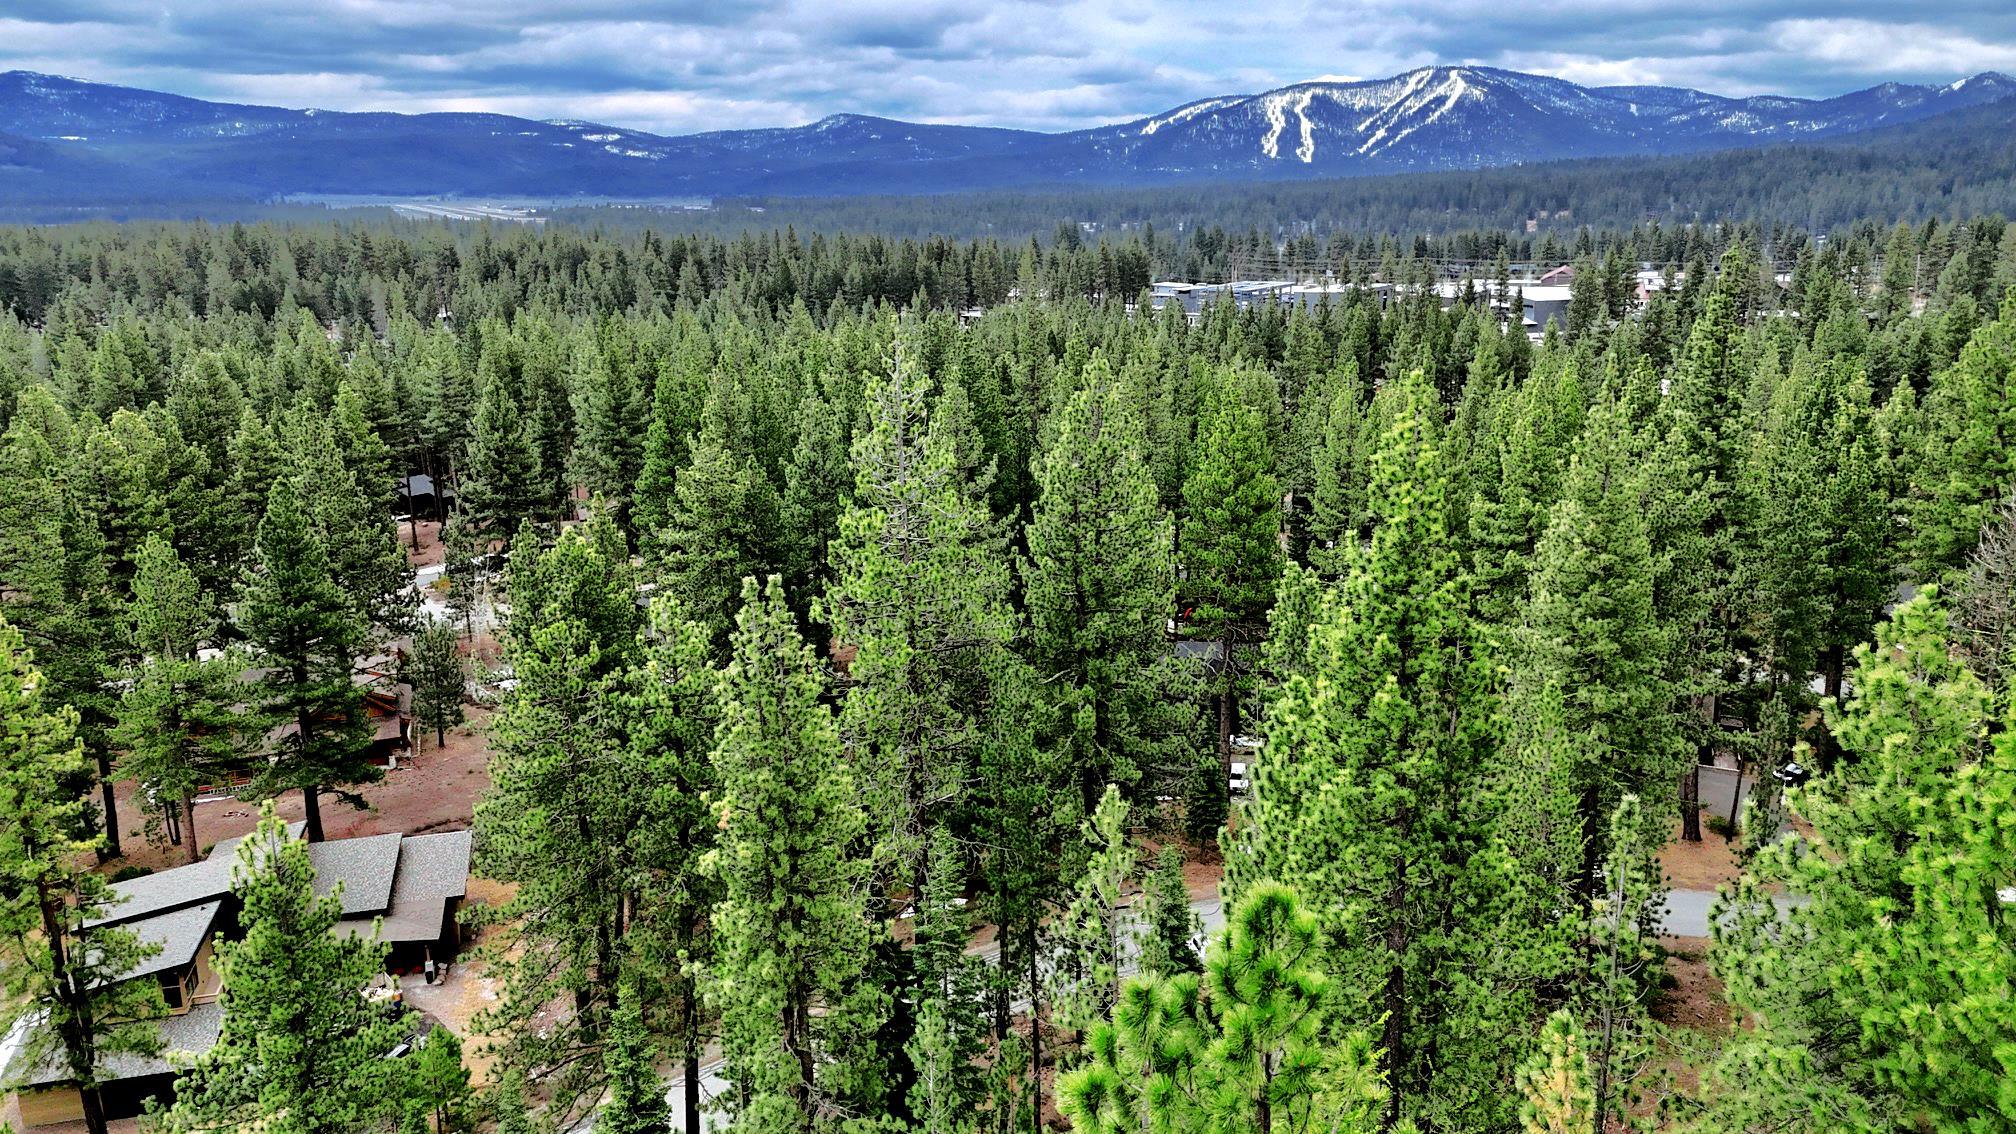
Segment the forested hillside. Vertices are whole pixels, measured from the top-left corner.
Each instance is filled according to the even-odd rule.
[[[331,944],[289,959],[282,927],[334,941],[293,859],[245,886],[248,932],[226,960],[227,1029],[149,1129],[398,1130],[699,1130],[702,1080],[723,1084],[710,1120],[737,1131],[1125,1132],[2016,1131],[2016,708],[2016,229],[1988,215],[1957,224],[1685,227],[1296,239],[1196,227],[1095,242],[1073,227],[1049,242],[387,226],[0,228],[0,863],[10,1000],[41,1005],[80,1084],[131,1045],[134,1008],[88,969],[145,956],[145,944],[101,927],[105,860],[149,836],[106,825],[125,783],[162,824],[234,773],[246,799],[301,799],[309,838],[371,782],[357,659],[403,650],[429,722],[460,716],[464,638],[500,643],[487,792],[474,811],[475,869],[506,897],[470,911],[493,995],[464,1043],[481,1054],[480,1099],[447,1042],[389,1061],[345,994],[375,959]],[[1658,852],[1727,829],[1743,867],[1710,916],[1707,964],[1736,1022],[1682,1029],[1657,1014],[1675,963]],[[1150,280],[1319,263],[1358,287],[1318,307],[1151,311]],[[1536,342],[1452,279],[1505,279],[1515,264],[1577,268],[1567,319]],[[447,551],[440,590],[417,587],[402,544],[437,507]],[[1199,935],[1185,865],[1223,869],[1223,925]],[[1748,807],[1704,815],[1701,772],[1732,761]],[[412,472],[439,491],[407,514]]]
[[[1818,143],[1674,156],[1539,162],[1506,168],[1270,183],[1237,182],[1134,189],[1065,189],[812,199],[777,196],[717,198],[713,210],[674,210],[648,215],[651,223],[728,237],[758,223],[811,231],[1014,237],[1051,232],[1060,222],[1113,231],[1153,223],[1166,232],[1198,227],[1255,228],[1271,236],[1448,233],[1469,229],[1523,230],[1529,221],[1539,230],[1572,234],[1578,226],[1621,228],[1656,221],[1674,229],[1691,224],[1738,223],[1781,224],[1823,231],[1871,217],[1912,223],[2012,212],[2016,203],[2016,101],[2004,101],[1906,125],[1866,131]],[[626,227],[641,223],[637,209],[561,208],[555,214],[571,222]]]

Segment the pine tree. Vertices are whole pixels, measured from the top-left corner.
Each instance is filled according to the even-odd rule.
[[[465,720],[464,701],[467,695],[467,672],[459,647],[459,635],[449,622],[431,619],[415,638],[405,679],[413,691],[413,709],[416,722],[436,733],[437,748],[445,746],[445,731]]]
[[[1328,980],[1319,967],[1323,936],[1318,919],[1304,909],[1293,889],[1261,884],[1242,897],[1228,919],[1226,931],[1214,941],[1206,966],[1204,993],[1218,1033],[1204,1053],[1203,1107],[1215,1128],[1256,1131],[1370,1130],[1381,1099],[1364,1035],[1345,1031],[1347,1039],[1333,1040],[1325,1035]]]
[[[286,456],[272,430],[251,406],[247,405],[240,415],[227,447],[227,475],[224,486],[225,518],[231,525],[231,543],[242,555],[249,555],[255,543],[258,520],[263,514],[267,496],[273,482],[287,472]]]
[[[783,472],[783,492],[780,502],[780,528],[786,545],[783,556],[787,594],[806,595],[817,593],[829,568],[830,545],[839,535],[840,516],[851,507],[856,473],[850,462],[849,424],[846,415],[836,404],[810,394],[798,407],[795,443]]]
[[[1185,601],[1190,604],[1194,633],[1219,641],[1221,672],[1217,675],[1219,783],[1229,779],[1233,736],[1238,727],[1237,702],[1243,671],[1239,648],[1260,636],[1281,570],[1280,490],[1272,471],[1273,459],[1262,414],[1242,400],[1237,389],[1226,389],[1206,431],[1200,430],[1199,445],[1204,452],[1183,485],[1188,514],[1181,530]]]
[[[685,1083],[700,1082],[706,1020],[697,973],[712,957],[709,915],[720,889],[705,867],[705,856],[713,847],[718,828],[705,800],[715,781],[709,756],[719,715],[717,671],[712,666],[711,642],[705,628],[685,617],[670,597],[659,596],[652,601],[637,662],[621,678],[615,708],[636,774],[651,787],[629,832],[629,858],[638,875],[636,903],[651,913],[630,935],[648,937],[639,953],[670,959],[662,999],[673,1012],[667,1027],[669,1043],[678,1053]],[[681,1120],[686,1134],[700,1134],[699,1091],[687,1090]]]
[[[1596,871],[1607,854],[1607,819],[1624,793],[1659,793],[1677,775],[1678,743],[1671,715],[1674,695],[1663,679],[1669,646],[1655,607],[1652,550],[1641,519],[1641,484],[1628,432],[1614,410],[1606,405],[1594,411],[1571,459],[1560,500],[1552,506],[1538,549],[1524,628],[1516,639],[1514,689],[1531,695],[1544,686],[1560,691],[1563,711],[1559,724],[1574,740],[1573,776],[1579,793],[1585,858],[1581,871],[1583,898],[1593,897]]]
[[[78,734],[92,762],[63,785],[65,790],[88,791],[95,774],[102,804],[76,812],[79,835],[102,831],[107,835],[97,854],[110,858],[120,853],[108,731],[115,699],[106,681],[117,641],[104,630],[116,621],[118,604],[106,544],[98,519],[68,473],[71,426],[67,415],[39,385],[22,393],[20,411],[0,447],[0,585],[6,592],[6,614],[36,657],[53,702],[68,705],[78,712]]]
[[[161,1043],[151,1019],[165,1009],[152,981],[120,981],[120,977],[159,951],[159,945],[140,941],[129,929],[97,923],[111,913],[113,898],[107,880],[86,865],[99,840],[74,835],[85,802],[62,788],[89,768],[76,735],[76,711],[46,702],[44,684],[17,630],[0,619],[0,828],[8,832],[0,847],[0,963],[6,998],[0,1017],[7,1034],[23,1036],[14,1067],[59,1066],[81,1094],[85,1124],[90,1134],[105,1134],[107,1124],[99,1087],[114,1076],[109,1061],[122,1055],[156,1055]]]
[[[1134,947],[1138,931],[1124,910],[1125,889],[1140,856],[1128,830],[1129,808],[1116,785],[1109,785],[1099,803],[1083,825],[1082,834],[1088,857],[1070,902],[1052,933],[1056,955],[1052,977],[1053,1014],[1066,1028],[1082,1033],[1110,1013],[1119,993],[1124,963],[1139,951]]]
[[[1588,1059],[1594,1073],[1593,1111],[1605,1122],[1629,1129],[1643,1094],[1638,1083],[1654,1053],[1655,1035],[1648,1004],[1662,974],[1657,939],[1664,900],[1663,879],[1657,853],[1665,832],[1662,825],[1649,824],[1636,795],[1624,795],[1610,817],[1602,898],[1590,915],[1590,969],[1580,996],[1587,1023]]]
[[[575,527],[542,554],[524,537],[514,549],[511,584],[514,605],[506,652],[518,682],[489,724],[491,788],[475,806],[476,868],[485,876],[516,885],[512,898],[488,917],[521,928],[488,956],[499,1000],[482,1015],[481,1030],[504,1036],[495,1058],[549,1089],[551,1113],[571,1119],[601,1096],[605,1061],[564,1057],[570,1052],[601,1053],[611,999],[628,969],[626,901],[635,889],[628,845],[644,808],[643,767],[630,764],[618,707],[627,658],[637,647],[634,598],[616,549]],[[549,1020],[542,1019],[557,995],[571,999],[570,1010]]]
[[[1310,561],[1328,576],[1341,575],[1349,552],[1368,528],[1364,496],[1367,474],[1366,411],[1354,372],[1348,381],[1340,382],[1327,411],[1319,452],[1314,456]]]
[[[2003,302],[1999,318],[1976,331],[1952,367],[1936,375],[1924,401],[1927,426],[1920,477],[1923,496],[1911,517],[1916,565],[1921,578],[1937,582],[1960,567],[1979,532],[2016,481],[2016,411],[2010,389],[2016,373],[2016,292]]]
[[[979,750],[975,785],[965,817],[979,846],[979,916],[996,926],[1003,953],[986,990],[995,1058],[989,1072],[993,1103],[989,1129],[1001,1134],[1043,1112],[1042,1030],[1030,1031],[1027,1044],[1014,1028],[1018,1001],[1027,999],[1031,1018],[1043,1018],[1048,995],[1043,976],[1052,948],[1047,936],[1057,927],[1051,908],[1061,900],[1067,868],[1065,845],[1082,814],[1071,770],[1060,751],[1037,743],[1054,703],[1029,666],[1011,661],[996,675],[985,741]]]
[[[1494,702],[1474,654],[1463,579],[1448,528],[1447,478],[1435,425],[1435,394],[1418,373],[1399,387],[1392,425],[1375,452],[1369,500],[1377,520],[1369,547],[1356,553],[1336,612],[1310,632],[1307,674],[1293,675],[1272,705],[1239,849],[1229,862],[1234,899],[1261,881],[1288,879],[1325,899],[1315,912],[1328,938],[1327,967],[1336,974],[1338,1003],[1348,1019],[1384,1019],[1379,1058],[1390,1089],[1386,1125],[1448,1107],[1456,1125],[1481,1125],[1497,1101],[1461,1076],[1489,1076],[1505,1048],[1489,1037],[1487,1020],[1514,1004],[1489,986],[1490,969],[1457,959],[1476,945],[1465,919],[1487,913],[1463,897],[1488,872],[1491,808],[1485,759]]]
[[[646,397],[628,360],[613,356],[609,349],[586,344],[576,352],[573,406],[577,427],[570,462],[576,479],[594,499],[613,509],[619,526],[628,528],[631,503],[644,460],[644,447],[636,426],[647,410]]]
[[[489,1093],[488,1108],[496,1117],[496,1134],[535,1134],[537,1128],[526,1093],[522,1073],[508,1069],[501,1077],[500,1081]]]
[[[713,912],[718,954],[708,995],[722,1019],[722,1043],[735,1093],[728,1106],[738,1129],[754,1131],[813,1131],[831,1124],[826,1100],[871,1091],[877,1076],[875,1052],[862,1050],[884,1010],[881,990],[860,983],[871,944],[860,897],[864,863],[849,853],[864,827],[831,713],[820,701],[823,683],[773,575],[765,586],[746,580],[730,666],[720,688],[722,720],[713,757],[720,843],[715,864],[725,895]]]
[[[918,896],[911,961],[916,974],[915,1028],[904,1052],[914,1076],[907,1101],[914,1128],[921,1134],[956,1134],[976,1128],[975,1118],[986,1090],[979,1059],[986,1046],[985,1016],[973,1010],[981,995],[981,962],[966,952],[972,922],[961,894],[964,880],[957,841],[942,826],[933,833],[925,891]]]
[[[470,433],[481,402],[472,367],[457,355],[455,337],[446,329],[437,329],[420,336],[413,350],[414,383],[426,408],[419,424],[424,445],[436,463],[432,466],[437,479],[453,480],[459,490],[463,487]]]
[[[364,513],[374,518],[390,516],[397,498],[396,473],[393,454],[368,416],[367,395],[353,378],[338,389],[329,423],[335,451],[368,505]]]
[[[1740,585],[1752,601],[1763,661],[1786,693],[1804,689],[1813,670],[1822,672],[1824,693],[1838,700],[1848,651],[1867,637],[1894,585],[1893,517],[1903,510],[1888,489],[1865,385],[1840,378],[1825,367],[1805,361],[1776,387],[1739,485],[1746,530],[1738,566]]]
[[[610,1084],[610,1095],[597,1114],[596,1129],[613,1134],[663,1134],[670,1126],[665,1086],[655,1067],[655,1046],[646,1025],[640,993],[633,981],[619,989],[610,1017],[608,1038],[603,1050],[604,1072]]]
[[[341,441],[324,422],[302,417],[289,423],[289,440],[292,451],[291,473],[296,490],[312,515],[319,538],[327,554],[334,582],[350,603],[358,622],[380,634],[397,637],[410,631],[419,601],[410,567],[388,502],[373,498],[342,460]]]
[[[1600,1129],[1590,1065],[1582,1032],[1572,1013],[1561,1009],[1549,1016],[1541,1031],[1537,1051],[1519,1070],[1518,1083],[1522,1099],[1520,1122],[1524,1134],[1577,1134]]]
[[[1994,690],[2007,691],[2012,665],[2016,665],[2016,500],[2011,501],[1983,528],[1978,545],[1969,557],[1966,575],[1957,587],[1954,604],[1955,646],[1978,676]]]
[[[1066,764],[1075,769],[1085,813],[1091,813],[1107,783],[1132,784],[1144,774],[1174,768],[1187,723],[1171,699],[1180,684],[1163,630],[1175,607],[1171,527],[1141,457],[1141,423],[1120,398],[1103,358],[1088,365],[1084,385],[1060,413],[1054,438],[1037,462],[1035,478],[1041,492],[1025,534],[1030,555],[1024,573],[1032,662],[1056,693]]]
[[[1196,940],[1200,930],[1198,918],[1191,908],[1183,871],[1184,861],[1181,847],[1173,844],[1161,849],[1155,867],[1143,882],[1144,912],[1139,967],[1143,973],[1165,976],[1201,971],[1201,962],[1197,954]]]
[[[2016,1103],[2006,1089],[2016,1071],[2016,962],[1999,887],[2016,847],[2016,747],[2007,728],[1984,740],[1991,698],[1978,679],[1949,654],[1947,619],[1934,586],[1898,608],[1871,645],[1857,648],[1853,697],[1831,720],[1835,736],[1850,756],[1809,787],[1789,794],[1790,807],[1811,825],[1811,838],[1792,835],[1765,848],[1712,916],[1712,968],[1756,1027],[1739,1032],[1715,1068],[1710,1103],[1717,1121],[1790,1130],[2005,1129],[2016,1123]],[[1771,899],[1774,883],[1806,900],[1782,912]]]
[[[1469,505],[1468,529],[1478,616],[1500,636],[1518,621],[1517,611],[1526,596],[1535,565],[1537,545],[1548,524],[1550,509],[1562,488],[1562,469],[1582,426],[1583,406],[1577,374],[1571,363],[1556,374],[1534,376],[1498,408],[1493,449],[1496,467],[1475,470],[1481,492]]]
[[[1091,1061],[1059,1079],[1060,1109],[1084,1134],[1132,1134],[1143,1129],[1185,1134],[1238,1130],[1260,1134],[1326,1131],[1366,1134],[1375,1129],[1384,1094],[1366,1037],[1332,1019],[1325,1004],[1328,979],[1315,962],[1322,950],[1322,927],[1289,888],[1269,883],[1256,886],[1232,911],[1226,927],[1214,941],[1205,974],[1128,980],[1111,1015],[1088,1039]]]
[[[242,650],[233,648],[205,659],[198,652],[216,634],[216,625],[208,598],[168,544],[156,536],[141,547],[129,615],[133,648],[142,658],[121,701],[113,742],[125,751],[118,767],[139,786],[151,805],[166,815],[191,864],[202,859],[195,819],[195,796],[201,785],[223,781],[247,763],[264,731],[244,709],[244,675],[251,661]]]
[[[490,541],[508,541],[522,523],[546,518],[553,511],[539,457],[522,418],[520,407],[501,381],[493,381],[485,387],[476,410],[465,464],[458,482],[458,522],[467,524]]]
[[[454,1033],[437,1023],[421,1041],[410,1058],[413,1062],[404,1123],[406,1127],[430,1130],[436,1134],[457,1134],[470,1128],[470,1072],[463,1060],[463,1045]]]
[[[1655,555],[1665,564],[1654,593],[1673,648],[1670,674],[1676,695],[1686,707],[1686,737],[1699,749],[1712,743],[1718,701],[1731,683],[1727,670],[1734,652],[1741,598],[1735,579],[1740,513],[1735,497],[1748,425],[1743,399],[1752,382],[1741,322],[1754,285],[1754,266],[1740,245],[1727,255],[1700,317],[1695,320],[1671,380],[1671,394],[1662,408],[1669,427],[1656,455],[1649,506]],[[1683,761],[1680,800],[1684,839],[1700,839],[1698,761]]]
[[[726,643],[735,613],[738,579],[772,572],[781,565],[781,538],[777,527],[780,504],[774,487],[756,462],[733,444],[726,417],[711,400],[701,431],[693,445],[691,463],[679,474],[667,523],[653,538],[663,554],[662,562],[645,566],[657,569],[668,592],[676,597],[687,614],[708,626],[719,647]]]
[[[980,745],[991,669],[1001,662],[1018,625],[1010,602],[1010,565],[992,544],[992,519],[980,491],[960,473],[954,440],[927,417],[924,378],[900,345],[889,374],[868,390],[868,426],[854,445],[855,491],[831,551],[833,580],[814,620],[831,626],[836,643],[852,650],[840,723],[869,813],[882,818],[873,832],[881,884],[895,877],[921,896],[931,832],[959,806]]]
[[[174,1102],[156,1117],[165,1134],[254,1126],[280,1134],[322,1134],[396,1129],[407,1093],[409,1065],[386,1055],[413,1030],[417,1016],[380,1007],[360,993],[382,969],[386,947],[375,938],[339,931],[341,892],[318,895],[306,844],[291,837],[268,804],[257,829],[239,844],[232,885],[241,905],[241,939],[217,944],[216,964],[223,986],[224,1023],[215,1045],[177,1078]]]
[[[632,501],[631,521],[637,533],[640,553],[647,563],[658,562],[664,553],[655,541],[670,519],[679,471],[688,458],[688,444],[698,420],[700,397],[705,385],[704,367],[711,366],[711,357],[703,359],[699,355],[711,352],[704,333],[683,314],[679,322],[683,332],[672,357],[661,363],[652,388],[649,422],[644,433],[641,459]]]
[[[365,629],[334,580],[329,557],[294,486],[284,477],[273,484],[258,534],[255,561],[244,578],[239,623],[268,673],[260,682],[262,711],[286,723],[272,761],[254,782],[257,790],[269,794],[292,788],[302,790],[308,840],[322,840],[321,792],[377,780],[383,773],[368,762],[369,727],[363,715],[361,690],[351,679],[352,667],[366,640]]]

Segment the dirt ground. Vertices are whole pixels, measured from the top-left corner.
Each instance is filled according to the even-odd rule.
[[[1686,842],[1679,838],[1681,822],[1676,818],[1667,844],[1660,852],[1658,857],[1670,886],[1677,889],[1713,890],[1721,883],[1734,880],[1740,872],[1736,851],[1737,843],[1704,828],[1701,842]]]
[[[414,567],[429,566],[441,563],[443,556],[443,548],[440,539],[441,524],[437,521],[423,519],[415,523],[405,522],[398,525],[401,542],[406,546],[409,563]],[[418,545],[413,544],[417,526]]]
[[[1675,984],[1663,992],[1653,1004],[1655,1019],[1676,1027],[1715,1034],[1725,1033],[1733,1017],[1732,1010],[1726,1002],[1722,985],[1709,971],[1707,961],[1708,939],[1693,937],[1661,937],[1660,944],[1667,952],[1666,971]]]
[[[441,1024],[464,1041],[464,1064],[470,1069],[472,1084],[479,1088],[490,1085],[494,1055],[488,1043],[478,1036],[474,1021],[479,1014],[499,1002],[495,982],[486,975],[484,963],[477,959],[478,930],[467,927],[461,956],[434,985],[428,985],[418,974],[401,979],[406,1005],[421,1012],[429,1021]],[[479,905],[499,906],[510,900],[511,886],[471,877],[464,909]]]
[[[326,836],[333,839],[393,832],[416,834],[469,827],[475,801],[489,785],[487,744],[482,731],[490,710],[469,705],[469,720],[449,733],[446,748],[436,749],[432,732],[415,728],[416,749],[402,755],[399,768],[387,770],[383,781],[360,789],[369,809],[358,810],[325,793],[321,801]],[[123,857],[107,865],[110,871],[130,864],[156,869],[184,864],[185,848],[149,841],[143,829],[144,817],[135,806],[131,783],[121,783],[117,789]],[[196,805],[197,842],[206,851],[218,841],[246,834],[257,824],[259,805],[227,797]],[[278,813],[290,822],[302,818],[301,793],[291,790],[275,800]]]

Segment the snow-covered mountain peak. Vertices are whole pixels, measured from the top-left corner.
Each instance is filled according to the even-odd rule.
[[[1943,85],[1885,84],[1823,100],[1774,96],[1730,97],[1666,86],[1583,87],[1559,78],[1474,65],[1437,65],[1376,79],[1315,79],[1255,94],[1218,94],[1124,123],[1061,134],[902,121],[852,113],[837,113],[802,126],[714,131],[675,137],[577,119],[540,122],[488,114],[345,113],[229,104],[22,72],[0,73],[0,135],[51,143],[95,161],[130,164],[149,177],[240,183],[253,192],[559,192],[710,193],[932,191],[1059,183],[1146,184],[1205,179],[1305,177],[1484,167],[1571,158],[1680,153],[1829,137],[1903,124],[2016,96],[2016,80],[1991,71]],[[441,155],[437,163],[405,164],[416,152]]]

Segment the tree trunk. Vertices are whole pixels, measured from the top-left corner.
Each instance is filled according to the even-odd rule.
[[[1381,1129],[1393,1131],[1400,1123],[1405,1095],[1403,1073],[1407,1058],[1406,1037],[1406,973],[1403,960],[1407,946],[1403,917],[1407,902],[1406,863],[1398,863],[1398,881],[1388,903],[1391,920],[1385,936],[1385,944],[1390,958],[1383,996],[1385,1019],[1382,1038],[1383,1058],[1389,1091],[1386,1115]]]
[[[188,863],[194,864],[200,861],[201,855],[197,838],[195,818],[195,797],[193,793],[185,796],[182,802],[183,822],[182,822],[185,851]]]
[[[1743,792],[1745,763],[1739,755],[1737,760],[1736,775],[1728,817],[1729,829],[1729,840],[1733,841],[1736,835],[1737,824]]]
[[[1601,863],[1602,839],[1605,834],[1605,817],[1602,813],[1600,793],[1596,785],[1586,785],[1581,792],[1578,807],[1583,844],[1579,875],[1576,884],[1576,892],[1586,903],[1595,897]]]
[[[96,755],[104,812],[104,830],[105,842],[100,854],[100,862],[119,857],[122,853],[112,764],[109,752],[101,746]]]
[[[809,1005],[801,998],[787,1010],[791,1022],[787,1028],[787,1042],[793,1050],[798,1064],[799,1078],[789,1092],[797,1100],[800,1112],[804,1119],[804,1129],[811,1129],[817,1116],[816,1067],[811,1043]]]
[[[59,1039],[64,1064],[82,1081],[96,1070],[95,1033],[90,1010],[91,990],[73,977],[69,962],[71,941],[63,917],[71,896],[53,888],[46,874],[34,883],[55,998],[65,1011],[60,1014]],[[87,1134],[106,1134],[107,1128],[101,1098],[96,1088],[80,1082],[79,1091]]]
[[[1235,727],[1236,699],[1236,670],[1233,664],[1234,640],[1228,632],[1221,640],[1221,658],[1224,669],[1224,682],[1219,693],[1218,745],[1221,765],[1220,785],[1222,790],[1230,791],[1232,739]]]
[[[1272,1087],[1275,1070],[1271,1056],[1262,1055],[1263,1080],[1256,1110],[1255,1123],[1257,1134],[1271,1134],[1271,1115]]]
[[[1691,842],[1702,841],[1699,800],[1700,764],[1698,758],[1689,761],[1680,779],[1680,804],[1682,823],[1682,839]]]
[[[437,725],[436,729],[437,735],[437,750],[441,748],[445,747],[445,739],[446,725]]]
[[[1039,952],[1037,930],[1033,920],[1028,930],[1028,960],[1031,997],[1030,1018],[1030,1035],[1031,1053],[1030,1074],[1033,1096],[1031,1129],[1042,1130],[1043,1097],[1041,1062],[1042,1054]]]
[[[304,815],[307,841],[314,843],[323,841],[324,833],[319,802],[320,785],[308,785],[301,788],[304,805]]]
[[[1843,703],[1843,693],[1845,682],[1845,648],[1838,644],[1827,646],[1822,652],[1823,666],[1823,689],[1826,696],[1834,700],[1839,704]]]
[[[1714,737],[1717,731],[1717,696],[1711,693],[1695,699],[1695,706],[1701,712],[1700,722],[1705,738],[1682,773],[1680,788],[1680,803],[1682,823],[1682,839],[1691,842],[1702,841],[1700,810],[1700,768],[1704,762],[1703,756],[1712,756]]]
[[[84,1124],[87,1134],[107,1134],[108,1128],[100,1091],[95,1085],[79,1088]]]
[[[700,1096],[702,1087],[700,1066],[699,1011],[694,983],[690,978],[685,983],[682,1047],[682,1068],[685,1079],[685,1089],[683,1093],[683,1127],[685,1134],[701,1134]]]

